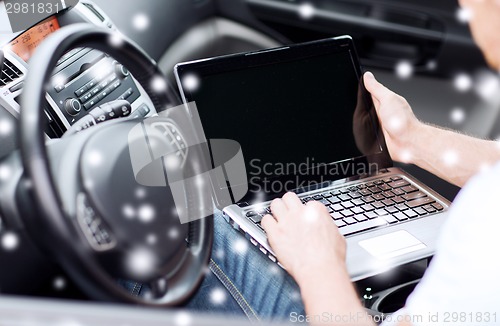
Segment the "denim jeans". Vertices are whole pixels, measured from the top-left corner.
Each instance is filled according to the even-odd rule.
[[[252,321],[266,320],[283,321],[289,321],[292,313],[304,315],[304,308],[298,286],[288,273],[272,262],[238,232],[231,227],[224,219],[221,212],[217,211],[214,216],[215,231],[214,236],[214,244],[208,273],[196,295],[184,307],[189,310],[225,315],[240,316],[245,316]],[[140,285],[128,282],[121,283],[137,295],[143,293]]]

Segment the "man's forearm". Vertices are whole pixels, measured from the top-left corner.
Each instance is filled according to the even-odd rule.
[[[500,143],[471,137],[452,131],[443,129],[425,124],[421,124],[411,142],[409,150],[411,154],[411,162],[451,183],[461,187],[475,174],[484,168],[491,165],[500,160]]]
[[[362,306],[351,282],[346,269],[337,266],[319,272],[309,278],[299,282],[300,288],[306,311],[309,320],[312,325],[320,324],[329,325],[373,325],[371,320]]]

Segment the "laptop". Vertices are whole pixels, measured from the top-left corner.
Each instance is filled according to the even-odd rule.
[[[273,262],[279,264],[260,223],[264,214],[271,213],[269,203],[289,191],[295,192],[304,203],[313,200],[326,205],[332,220],[347,239],[347,267],[353,281],[370,277],[394,267],[432,256],[436,248],[436,242],[441,225],[445,222],[449,202],[426,185],[399,168],[394,167],[371,99],[362,82],[362,72],[353,41],[348,35],[334,38],[254,52],[231,55],[177,64],[175,74],[184,103],[195,102],[207,139],[230,139],[239,143],[243,154],[248,183],[218,182],[215,187],[226,188],[234,195],[243,191],[244,196],[233,196],[233,202],[214,200],[227,221]]]

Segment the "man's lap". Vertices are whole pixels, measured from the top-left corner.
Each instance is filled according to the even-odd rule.
[[[233,229],[224,219],[221,212],[217,211],[214,217],[215,230],[212,257],[210,265],[210,271],[197,294],[191,299],[186,308],[205,312],[245,315],[251,319],[275,319],[288,320],[291,313],[303,314],[304,310],[298,286],[290,276],[276,264],[272,262],[238,232]]]

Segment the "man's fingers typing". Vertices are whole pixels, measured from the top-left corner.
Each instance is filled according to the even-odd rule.
[[[302,202],[301,201],[296,194],[292,192],[289,192],[285,194],[282,199],[285,203],[288,208],[289,209],[293,210],[298,209],[303,206]]]
[[[287,214],[288,210],[287,206],[286,205],[282,199],[274,199],[271,203],[270,208],[271,206],[271,211],[273,215],[276,220],[279,220],[280,217]]]
[[[275,229],[277,226],[277,222],[270,214],[266,214],[263,218],[261,222],[261,225],[268,234],[273,234]]]

